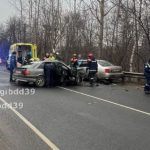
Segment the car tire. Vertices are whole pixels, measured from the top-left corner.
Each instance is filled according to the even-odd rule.
[[[38,76],[40,77],[37,77],[35,84],[37,87],[43,87],[45,84],[45,80],[43,76]]]

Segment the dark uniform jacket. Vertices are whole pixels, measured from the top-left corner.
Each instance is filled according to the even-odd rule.
[[[146,63],[144,67],[144,74],[147,79],[150,79],[150,64],[148,63]]]
[[[71,63],[72,67],[77,68],[78,64],[78,59],[73,57],[72,59],[71,57]]]
[[[88,66],[89,71],[93,71],[97,72],[98,68],[98,65],[96,60],[94,59],[88,59],[87,68]]]
[[[16,55],[12,54],[10,58],[10,70],[11,70],[15,69],[17,65],[16,62]]]

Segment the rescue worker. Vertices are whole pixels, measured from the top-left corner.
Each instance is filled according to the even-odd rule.
[[[44,58],[42,59],[44,60],[48,59],[50,55],[48,54],[50,53],[46,53]]]
[[[144,70],[144,74],[146,78],[147,82],[147,83],[150,87],[150,58],[146,64],[145,63]]]
[[[50,83],[50,76],[49,78],[50,74],[50,64],[49,63],[45,63],[44,66],[44,72],[45,82],[45,86],[48,87],[49,87]]]
[[[54,63],[50,63],[50,87],[54,87],[56,83],[56,77],[55,79],[56,75],[55,77],[56,73],[55,67],[56,68]]]
[[[77,68],[78,64],[77,54],[73,54],[73,57],[71,59],[71,65],[73,68]]]
[[[10,59],[10,82],[13,82],[12,75],[13,77],[13,72],[17,65],[16,53],[17,52],[13,51],[11,56]]]
[[[90,84],[92,85],[94,81],[95,78],[96,86],[100,85],[98,84],[98,80],[96,74],[98,70],[98,65],[96,59],[95,59],[93,54],[91,53],[88,54],[87,65],[87,70],[89,70],[89,75],[88,75],[90,80]]]
[[[44,66],[44,70],[45,82],[46,84],[45,85],[47,88],[55,86],[55,67],[54,63],[50,62],[45,62]]]
[[[54,53],[50,53],[48,60],[52,61],[56,59],[55,58],[53,54]]]
[[[71,59],[71,67],[73,72],[72,72],[76,79],[78,78],[76,78],[77,76],[77,71],[78,63],[77,54],[73,54],[73,57]]]

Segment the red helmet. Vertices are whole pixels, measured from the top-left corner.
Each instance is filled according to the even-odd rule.
[[[93,54],[91,53],[89,53],[88,56],[89,58],[93,58]]]

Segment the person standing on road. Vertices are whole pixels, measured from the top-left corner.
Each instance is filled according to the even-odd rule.
[[[44,72],[45,82],[46,84],[45,85],[47,88],[52,87],[56,86],[55,85],[55,68],[54,63],[50,62],[45,62],[44,67]]]
[[[71,59],[71,67],[76,68],[77,68],[78,64],[77,54],[73,54],[73,57]]]
[[[77,79],[77,72],[78,74],[77,70],[78,64],[77,54],[73,54],[73,57],[71,59],[71,67],[73,72],[72,72],[75,77],[76,81]]]
[[[49,78],[50,74],[50,64],[46,62],[44,65],[44,74],[45,82],[45,86],[48,88],[50,84],[50,76]]]
[[[55,86],[55,67],[54,63],[51,62],[50,65],[50,85],[48,86],[53,87]]]
[[[12,54],[10,58],[10,82],[12,82],[13,81],[12,76],[13,76],[13,72],[17,65],[16,54],[15,50],[13,53],[12,51]]]
[[[49,53],[46,53],[44,58],[42,59],[45,60],[49,58]]]
[[[147,83],[150,87],[150,58],[146,64],[145,63],[144,70],[144,74],[146,78],[147,82]]]
[[[87,70],[89,70],[89,75],[88,75],[91,83],[91,80],[94,80],[95,79],[97,87],[99,85],[98,82],[98,80],[96,74],[98,70],[98,65],[96,59],[95,59],[93,54],[91,53],[88,54],[87,65]]]

